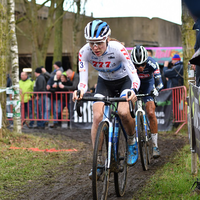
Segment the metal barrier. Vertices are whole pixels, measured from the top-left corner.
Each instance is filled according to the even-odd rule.
[[[57,92],[53,93],[49,92],[34,92],[30,93],[26,92],[21,97],[21,113],[22,127],[25,122],[29,126],[31,122],[34,123],[34,121],[40,121],[44,123],[47,122],[64,122],[69,123],[70,121],[69,115],[70,111],[70,103],[71,99],[69,99],[69,94],[74,92]],[[173,123],[179,123],[181,124],[177,130],[176,135],[187,122],[187,102],[186,104],[187,91],[185,86],[181,86],[177,87],[166,89],[161,90],[163,91],[168,90],[172,90],[172,104],[173,120],[172,118]],[[24,103],[24,96],[29,94],[30,98],[28,103]],[[29,120],[29,125],[28,123]]]
[[[74,92],[54,92],[56,93],[48,92],[25,92],[21,97],[21,113],[22,127],[25,122],[30,127],[30,123],[34,124],[34,121],[39,121],[41,122],[41,126],[44,126],[45,122],[58,122],[56,123],[63,122],[68,122],[70,121],[69,116],[70,111],[69,110],[69,106],[70,102],[69,98],[69,94]],[[26,103],[24,103],[24,99],[25,95],[29,95],[29,101]],[[29,124],[26,122],[29,121]]]
[[[176,87],[172,88],[164,89],[161,91],[172,90],[172,105],[173,119],[173,123],[181,123],[181,124],[177,130],[176,133],[177,134],[186,123],[187,125],[187,103],[186,99],[187,95],[187,91],[185,86],[179,86],[181,87]]]

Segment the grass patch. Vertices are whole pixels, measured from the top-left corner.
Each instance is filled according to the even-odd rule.
[[[39,179],[50,173],[53,174],[56,170],[56,176],[63,172],[56,169],[64,165],[66,169],[67,168],[71,168],[71,165],[78,161],[71,162],[72,153],[79,153],[77,152],[56,152],[52,153],[44,152],[35,152],[33,151],[20,149],[14,150],[8,149],[13,146],[23,148],[30,148],[49,149],[54,148],[58,150],[61,149],[70,149],[75,148],[80,151],[84,144],[76,141],[76,142],[64,136],[51,136],[44,133],[41,133],[36,136],[35,135],[19,134],[12,132],[8,132],[0,141],[0,191],[0,199],[14,199],[17,194],[16,190],[13,188],[23,188],[23,186]],[[70,160],[70,162],[67,161]]]
[[[187,199],[193,200],[200,199],[200,197],[196,193],[192,192],[191,188],[193,184],[197,177],[200,177],[200,173],[198,173],[196,177],[191,174],[191,159],[190,146],[186,145],[183,149],[179,151],[178,155],[175,156],[169,163],[165,164],[163,168],[156,172],[153,177],[150,178],[143,189],[136,194],[133,198],[134,200],[138,199],[143,200],[158,200],[162,199],[177,200],[189,200]],[[199,168],[199,161],[198,163],[198,170]]]

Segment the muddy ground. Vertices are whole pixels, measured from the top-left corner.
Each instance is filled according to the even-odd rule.
[[[79,162],[72,167],[71,170],[65,170],[65,167],[58,169],[63,171],[62,176],[56,176],[56,174],[49,173],[46,178],[47,181],[38,183],[31,183],[24,188],[25,192],[19,196],[18,200],[86,200],[91,200],[92,198],[91,181],[88,177],[92,164],[92,151],[90,135],[90,130],[70,129],[50,129],[42,131],[50,134],[62,134],[64,139],[70,138],[75,140],[84,142],[84,147],[83,151],[76,153],[72,154],[74,160],[79,160]],[[128,200],[133,199],[134,195],[136,195],[135,199],[139,199],[139,192],[142,187],[145,187],[145,184],[152,175],[158,170],[176,154],[180,148],[181,148],[188,142],[188,138],[184,136],[172,134],[168,135],[167,133],[163,133],[159,135],[158,141],[159,147],[161,153],[161,157],[155,160],[153,160],[149,167],[149,171],[143,171],[141,164],[139,160],[135,166],[129,168],[128,174],[128,178],[125,196],[117,199],[114,189],[114,183],[112,177],[110,181],[109,188],[108,200],[120,199],[121,200]],[[37,135],[40,130],[29,129],[25,129],[22,131],[28,134],[35,132]]]

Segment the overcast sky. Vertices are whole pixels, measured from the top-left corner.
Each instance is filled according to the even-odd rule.
[[[174,23],[181,24],[182,24],[181,17],[182,11],[181,4],[181,0],[87,0],[86,9],[86,15],[90,17],[92,12],[94,18],[106,17],[110,18],[111,17],[135,17],[133,16],[142,17],[146,17],[150,18],[157,17]],[[38,4],[44,2],[44,0],[37,0]],[[67,2],[74,1],[72,0],[64,0]],[[82,0],[82,2],[84,1],[86,0]]]
[[[181,17],[182,12],[181,9],[181,0],[87,0],[86,9],[86,14],[90,16],[92,11],[95,18],[102,17],[130,17],[134,16],[143,17],[150,17],[148,18],[158,17],[178,24],[182,24]]]

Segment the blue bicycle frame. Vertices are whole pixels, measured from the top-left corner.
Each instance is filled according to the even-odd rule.
[[[115,116],[115,122],[113,123],[111,120],[111,109],[109,105],[105,105],[104,110],[103,122],[104,121],[106,121],[108,123],[109,127],[108,147],[108,155],[107,166],[105,166],[109,169],[110,168],[112,151],[112,143],[113,145],[113,149],[114,161],[118,162],[117,161],[118,143],[118,139],[119,127],[120,124],[121,128],[127,142],[127,136],[126,132],[116,111]],[[113,125],[114,124],[114,128]]]

